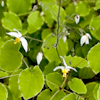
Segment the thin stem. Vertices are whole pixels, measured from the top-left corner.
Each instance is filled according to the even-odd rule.
[[[50,100],[52,100],[54,97],[60,90],[57,90],[51,98]]]
[[[7,78],[12,76],[16,76],[20,74],[14,74],[16,75],[11,75],[3,77],[0,78],[1,79]]]
[[[25,64],[28,69],[29,67],[24,58],[23,56],[23,59],[22,59]]]
[[[59,34],[59,24],[60,12],[61,0],[59,2],[59,7],[57,19],[57,40],[56,47],[57,47],[59,40],[58,36]]]
[[[68,93],[73,93],[65,89],[61,89]],[[76,95],[78,96],[84,99],[86,98],[77,94]]]
[[[61,86],[62,87],[63,87],[68,77],[68,76],[67,74]]]
[[[56,44],[55,45],[58,56],[60,60],[61,60],[57,47],[57,46],[59,42],[59,25],[60,27],[59,23],[60,24],[59,20],[60,16],[60,10],[61,4],[61,0],[59,2],[59,6],[57,19],[57,37]]]
[[[40,42],[44,42],[41,40],[37,39],[27,36],[23,36],[26,38],[33,40]]]

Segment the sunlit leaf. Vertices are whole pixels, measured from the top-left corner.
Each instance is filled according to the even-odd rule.
[[[20,73],[18,82],[19,84],[20,90],[24,98],[24,99],[28,99],[37,95],[41,90],[43,88],[44,82],[43,74],[42,73],[38,66],[36,66],[32,69],[30,69],[28,68],[24,70]]]
[[[79,94],[85,94],[87,91],[86,87],[82,80],[77,78],[72,78],[72,80],[68,82],[68,84],[71,90],[78,93]]]
[[[22,54],[18,51],[20,47],[20,44],[19,43],[15,44],[14,45],[14,41],[12,40],[7,41],[3,46],[2,46],[0,54],[0,63],[1,69],[5,70],[6,71],[14,71],[20,67],[22,62]]]
[[[5,12],[4,14],[4,18],[2,20],[2,24],[4,28],[10,31],[13,31],[14,28],[18,30],[21,30],[22,28],[22,23],[18,16],[14,13],[10,12]]]

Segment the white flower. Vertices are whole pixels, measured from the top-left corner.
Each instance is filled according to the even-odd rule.
[[[63,74],[63,77],[66,77],[66,72],[67,74],[70,70],[71,69],[72,69],[77,72],[78,71],[74,68],[69,66],[68,67],[63,57],[61,55],[60,57],[62,58],[64,66],[59,66],[55,67],[53,71],[55,71],[59,69],[61,69]]]
[[[37,59],[37,64],[39,65],[42,60],[43,54],[44,53],[40,52],[37,54],[36,61]]]
[[[86,35],[83,35],[80,40],[81,47],[84,43],[86,44],[89,44],[89,39],[92,39],[89,33],[86,33]]]
[[[63,42],[65,43],[67,39],[67,37],[65,36],[63,36]]]
[[[81,16],[77,15],[76,14],[75,19],[76,24],[78,24],[80,19],[80,17]]]
[[[18,31],[19,30],[13,29],[13,30],[17,32],[10,32],[5,34],[16,37],[14,44],[15,44],[21,41],[23,47],[26,53],[28,50],[28,44],[27,40],[23,37],[22,38],[22,34]]]
[[[1,0],[1,6],[4,7],[4,2],[5,1]]]
[[[34,11],[38,9],[38,6],[36,5],[34,5],[32,11]]]

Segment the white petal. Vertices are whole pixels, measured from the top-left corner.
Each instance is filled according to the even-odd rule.
[[[13,30],[17,32],[20,38],[21,36],[22,38],[22,35],[18,30],[14,28]]]
[[[20,38],[18,33],[16,32],[10,32],[5,34],[12,36],[13,36],[17,38]]]
[[[87,36],[87,40],[86,38],[85,44],[89,44],[89,38]]]
[[[43,54],[44,53],[40,52],[37,54],[36,61],[37,59],[37,64],[39,65],[42,60]]]
[[[23,37],[21,37],[20,40],[25,51],[26,53],[28,50],[28,44],[27,40]]]
[[[72,69],[76,72],[78,71],[74,68],[69,66],[68,65],[68,69]]]
[[[76,14],[75,19],[76,24],[78,24],[80,19],[80,17],[81,16],[77,15]]]
[[[64,66],[67,67],[67,65],[63,57],[61,55],[60,57],[62,58]]]
[[[67,37],[65,36],[63,36],[63,42],[65,43],[67,39]]]
[[[65,67],[63,66],[58,66],[54,68],[53,71],[55,71],[59,69],[64,70]]]
[[[80,40],[81,47],[86,41],[87,37],[86,35],[85,35],[83,35]]]
[[[92,39],[92,38],[89,33],[86,33],[86,35],[90,38],[88,39]]]
[[[4,1],[2,0],[1,2],[1,6],[4,7]]]

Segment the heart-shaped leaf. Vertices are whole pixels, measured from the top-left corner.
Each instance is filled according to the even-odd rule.
[[[5,12],[4,14],[4,18],[2,20],[2,24],[4,28],[10,30],[8,31],[13,31],[14,28],[18,30],[21,30],[22,28],[22,23],[18,16],[14,13],[10,12]]]
[[[87,91],[86,87],[82,80],[77,78],[73,78],[72,80],[68,82],[68,84],[71,90],[77,92],[79,94],[85,94]]]
[[[38,66],[36,66],[32,69],[30,69],[28,68],[22,71],[19,76],[19,84],[20,90],[24,98],[24,99],[28,99],[35,96],[40,92],[43,87],[44,83],[44,78],[42,73]]]
[[[6,42],[2,47],[0,53],[0,63],[1,69],[2,69],[6,71],[14,71],[20,67],[22,62],[22,54],[18,51],[20,47],[20,43],[14,44],[14,41],[12,40],[10,40]]]

